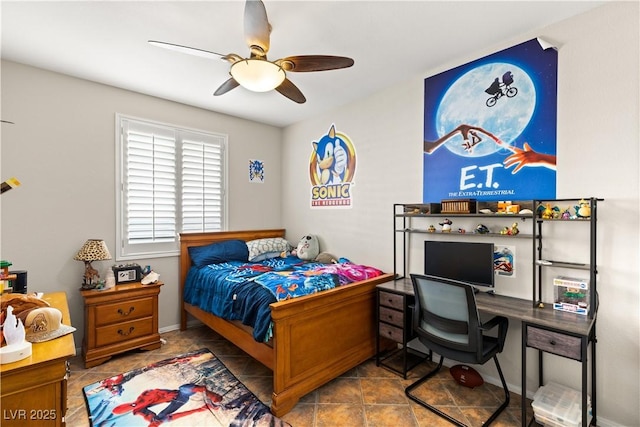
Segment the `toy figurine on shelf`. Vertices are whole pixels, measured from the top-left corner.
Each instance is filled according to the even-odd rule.
[[[463,228],[458,228],[458,233],[462,234],[466,233],[466,230]]]
[[[545,203],[544,205],[540,204],[537,209],[537,212],[539,216],[543,219],[551,219],[558,218],[560,210],[557,206],[551,207],[550,203]]]
[[[519,234],[518,224],[514,222],[511,227],[509,235],[515,235]]]
[[[519,232],[518,225],[517,223],[513,223],[511,227],[505,226],[500,232],[501,235],[517,235]]]
[[[561,219],[566,220],[572,219],[572,216],[569,208],[568,208],[564,210],[561,215]]]
[[[591,213],[591,209],[589,204],[590,203],[581,198],[578,205],[574,207],[576,214],[577,218],[590,218]]]
[[[448,219],[444,219],[444,221],[438,224],[442,227],[441,231],[444,233],[450,233],[451,231],[451,229],[452,221]]]
[[[428,232],[432,233],[436,232],[436,229],[434,225],[432,223],[428,228]]]
[[[478,225],[474,231],[474,233],[479,234],[486,234],[490,233],[490,229],[486,226],[482,224],[478,224]]]

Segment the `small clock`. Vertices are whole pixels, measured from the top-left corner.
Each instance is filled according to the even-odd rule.
[[[116,281],[116,284],[127,283],[132,282],[136,282],[141,280],[141,267],[136,264],[129,264],[127,265],[114,266],[113,269]]]

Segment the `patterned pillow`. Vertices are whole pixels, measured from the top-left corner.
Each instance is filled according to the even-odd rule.
[[[251,262],[257,262],[265,259],[278,257],[283,251],[288,251],[292,248],[284,238],[264,238],[262,239],[258,239],[246,242],[249,252],[248,260]]]

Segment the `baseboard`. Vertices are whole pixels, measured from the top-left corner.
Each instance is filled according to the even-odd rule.
[[[171,325],[161,328],[159,328],[159,333],[161,334],[181,329],[179,324],[173,324],[175,325]],[[187,329],[196,327],[204,325],[203,324],[203,323],[197,320],[192,320],[187,322]]]

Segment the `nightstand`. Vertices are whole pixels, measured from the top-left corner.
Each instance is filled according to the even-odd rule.
[[[134,349],[151,350],[159,348],[161,344],[158,329],[158,298],[162,282],[147,285],[143,285],[139,282],[121,284],[107,290],[85,290],[81,292],[85,305],[85,329],[82,350],[85,367],[89,368],[100,364],[108,360],[114,355]]]

